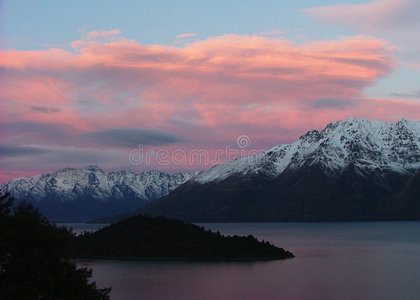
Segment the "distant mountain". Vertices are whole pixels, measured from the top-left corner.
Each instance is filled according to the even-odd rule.
[[[85,168],[65,168],[50,174],[13,179],[6,183],[0,183],[1,192],[9,192],[18,201],[26,200],[32,202],[49,219],[55,221],[65,221],[70,222],[85,221],[100,217],[124,213],[137,209],[146,204],[165,195],[191,178],[195,174],[184,174],[178,173],[171,175],[157,171],[151,171],[138,174],[126,171],[119,171],[107,173],[96,166],[89,166]]]
[[[356,220],[399,220],[420,218],[420,198],[419,194],[420,174],[420,123],[403,119],[396,123],[350,119],[330,123],[321,131],[313,130],[302,136],[294,143],[279,145],[255,156],[239,158],[233,161],[219,165],[201,173],[166,196],[140,209],[141,214],[160,215],[196,222],[230,221],[333,221]]]

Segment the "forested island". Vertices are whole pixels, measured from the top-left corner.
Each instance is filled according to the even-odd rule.
[[[70,242],[73,258],[121,259],[154,259],[177,260],[257,260],[284,259],[294,257],[292,253],[267,242],[261,242],[251,235],[245,236],[224,236],[217,232],[213,232],[192,224],[187,224],[177,220],[172,220],[162,217],[154,217],[137,215],[118,222],[93,233],[86,233],[75,238]]]
[[[70,258],[133,259],[187,260],[264,260],[293,258],[293,254],[266,242],[261,242],[252,236],[223,236],[219,232],[215,233],[193,224],[186,224],[181,221],[167,219],[163,217],[135,216],[110,225],[94,233],[87,233],[77,236],[70,230],[53,225],[29,203],[21,202],[13,207],[13,199],[7,195],[0,195],[0,299],[64,299],[109,299],[110,288],[99,288],[90,279],[92,274],[91,270],[78,267]]]

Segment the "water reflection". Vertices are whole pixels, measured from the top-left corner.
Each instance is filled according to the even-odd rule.
[[[283,261],[247,262],[170,262],[148,261],[79,261],[80,265],[94,268],[94,278],[100,286],[113,286],[112,299],[297,299],[382,299],[416,299],[420,293],[418,282],[420,275],[420,222],[401,222],[379,223],[315,223],[233,224],[204,224],[205,227],[227,234],[251,234],[292,251],[297,258]]]

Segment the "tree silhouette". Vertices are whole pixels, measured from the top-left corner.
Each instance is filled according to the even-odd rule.
[[[109,299],[110,288],[98,289],[94,282],[89,282],[92,272],[85,268],[79,268],[73,263],[68,260],[67,241],[72,238],[71,232],[66,229],[57,227],[51,224],[30,203],[20,202],[11,213],[12,199],[7,195],[0,195],[0,299],[96,299]]]

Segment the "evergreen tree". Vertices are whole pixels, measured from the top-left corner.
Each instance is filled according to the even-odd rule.
[[[7,195],[1,195],[0,200],[0,299],[109,299],[110,288],[98,289],[95,283],[89,282],[91,271],[85,268],[79,268],[73,263],[68,260],[67,241],[72,238],[71,232],[66,229],[57,227],[51,224],[31,204],[22,202],[17,205],[11,214],[12,199]]]

